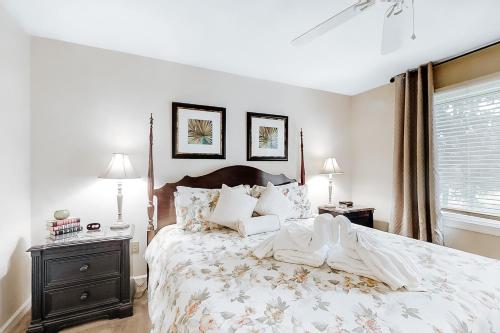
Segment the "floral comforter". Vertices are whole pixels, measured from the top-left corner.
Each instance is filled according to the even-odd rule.
[[[486,258],[374,230],[369,230],[393,245],[395,250],[409,253],[419,265],[425,278],[425,292],[392,291],[382,283],[340,271],[335,271],[327,266],[316,268],[279,262],[272,259],[259,260],[252,256],[252,248],[270,234],[265,234],[243,238],[230,229],[191,233],[174,226],[169,226],[161,230],[148,247],[146,256],[150,269],[149,294],[149,312],[152,324],[152,333],[169,332],[325,332],[329,333],[398,332],[500,332],[500,261]]]

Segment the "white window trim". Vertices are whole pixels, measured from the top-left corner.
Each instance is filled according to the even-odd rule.
[[[489,216],[485,214],[469,212],[463,212],[452,209],[445,209],[444,206],[441,212],[441,222],[444,227],[459,229],[495,236],[500,236],[500,217],[493,216]],[[442,88],[435,91],[435,93],[441,93],[441,102],[446,101],[451,91],[455,93],[458,89],[462,94],[466,96],[469,94],[471,89],[475,90],[479,85],[486,91],[498,90],[498,82],[500,79],[500,73],[496,73],[491,75],[490,75]]]
[[[462,214],[443,211],[442,210],[441,215],[442,221],[445,227],[459,229],[481,233],[496,236],[500,236],[500,223],[495,220],[488,219]]]

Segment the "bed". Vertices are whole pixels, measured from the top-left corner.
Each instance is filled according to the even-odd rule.
[[[200,177],[186,177],[176,183],[168,183],[158,189],[154,188],[151,121],[150,144],[148,227],[148,246],[146,254],[149,269],[148,304],[153,333],[168,332],[420,332],[500,332],[500,262],[471,254],[370,229],[365,230],[393,246],[396,251],[403,251],[412,256],[425,276],[423,292],[391,291],[385,284],[341,271],[336,271],[325,265],[319,268],[290,264],[268,259],[259,260],[252,255],[252,248],[267,237],[269,233],[242,238],[237,232],[227,229],[189,232],[176,225],[173,194],[177,186],[218,188],[223,184],[234,186],[241,184],[264,185],[268,182],[278,185],[295,181],[283,175],[272,175],[249,166],[231,166]],[[157,207],[156,227],[152,222]],[[302,223],[312,223],[310,218]]]

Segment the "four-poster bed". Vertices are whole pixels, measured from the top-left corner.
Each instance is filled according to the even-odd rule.
[[[229,166],[205,175],[197,177],[186,176],[177,182],[173,183],[167,183],[159,188],[154,188],[153,147],[153,118],[150,114],[149,143],[148,187],[148,207],[147,205],[148,219],[147,238],[148,244],[159,230],[168,225],[175,224],[176,220],[175,215],[174,196],[177,186],[182,186],[211,189],[221,188],[222,184],[233,187],[241,184],[265,186],[269,181],[275,185],[280,185],[292,183],[297,180],[289,178],[283,174],[277,175],[271,174],[250,166],[241,165]],[[300,180],[299,184],[305,184],[305,172],[303,156],[303,133],[301,129],[300,134],[300,155],[301,159],[300,170]],[[156,208],[156,226],[153,224]],[[154,197],[157,197],[157,205],[154,204]]]
[[[404,253],[414,259],[424,278],[421,292],[393,291],[384,283],[342,271],[331,269],[327,264],[317,268],[277,261],[271,258],[257,259],[253,254],[253,249],[268,237],[269,232],[243,237],[235,231],[227,228],[212,230],[193,231],[176,224],[176,212],[174,201],[177,186],[204,188],[207,192],[225,185],[234,186],[244,184],[265,186],[269,181],[277,185],[295,182],[284,175],[273,175],[249,166],[230,166],[199,177],[186,176],[176,183],[168,183],[159,188],[154,188],[153,153],[153,119],[150,117],[148,187],[148,246],[145,256],[148,266],[148,307],[152,326],[151,333],[178,332],[350,332],[394,333],[399,332],[481,332],[500,331],[500,287],[497,280],[500,275],[500,262],[451,249],[358,226],[397,252]],[[303,145],[301,141],[301,184],[304,180]],[[155,210],[154,195],[157,199],[157,224],[155,229],[153,222]],[[304,219],[302,223],[312,223],[311,219]],[[196,192],[189,193],[196,199]]]

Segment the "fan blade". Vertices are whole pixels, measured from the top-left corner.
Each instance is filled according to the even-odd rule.
[[[403,46],[403,44],[407,30],[405,25],[407,24],[408,20],[407,11],[403,11],[398,15],[391,15],[390,17],[384,16],[383,32],[381,50],[381,55],[386,55],[392,53],[396,51]]]
[[[353,5],[349,7],[337,14],[324,21],[292,40],[292,44],[297,45],[303,44],[309,42],[315,38],[320,36],[335,28],[348,21],[359,14],[365,11],[370,7],[371,7],[375,4],[376,0],[367,0],[365,1],[359,1]]]

